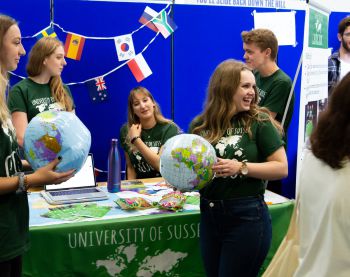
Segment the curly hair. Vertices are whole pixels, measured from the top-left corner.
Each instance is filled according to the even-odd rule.
[[[278,41],[275,35],[272,31],[268,29],[264,29],[260,28],[261,29],[256,29],[249,31],[243,31],[241,34],[242,39],[244,43],[248,44],[255,43],[258,48],[263,51],[270,47],[271,51],[271,60],[276,60],[278,52]]]

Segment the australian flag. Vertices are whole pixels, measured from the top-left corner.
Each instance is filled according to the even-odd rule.
[[[103,77],[98,77],[86,83],[86,84],[88,88],[90,97],[93,102],[102,102],[107,100],[108,96],[107,87]]]

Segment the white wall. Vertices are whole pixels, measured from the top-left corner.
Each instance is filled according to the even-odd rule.
[[[350,1],[348,0],[313,0],[313,2],[319,3],[319,4],[324,6],[331,10],[333,12],[349,12],[350,14]]]

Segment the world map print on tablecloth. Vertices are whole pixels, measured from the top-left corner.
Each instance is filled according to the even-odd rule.
[[[174,271],[179,264],[189,254],[180,252],[175,252],[169,249],[162,252],[157,251],[153,256],[147,256],[142,259],[144,260],[139,260],[136,256],[138,248],[134,243],[128,246],[120,246],[115,250],[115,254],[110,255],[104,260],[97,260],[95,264],[97,268],[102,267],[106,270],[109,275],[114,277],[125,276],[150,277],[154,276],[154,274],[161,274],[161,276],[169,276],[173,277],[178,276]],[[136,272],[123,272],[132,268],[136,268]]]

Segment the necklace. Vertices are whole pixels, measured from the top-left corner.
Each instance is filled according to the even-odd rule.
[[[142,129],[142,135],[147,139],[149,139],[154,137],[153,135],[155,128],[156,130],[157,123],[155,126],[149,129]]]

